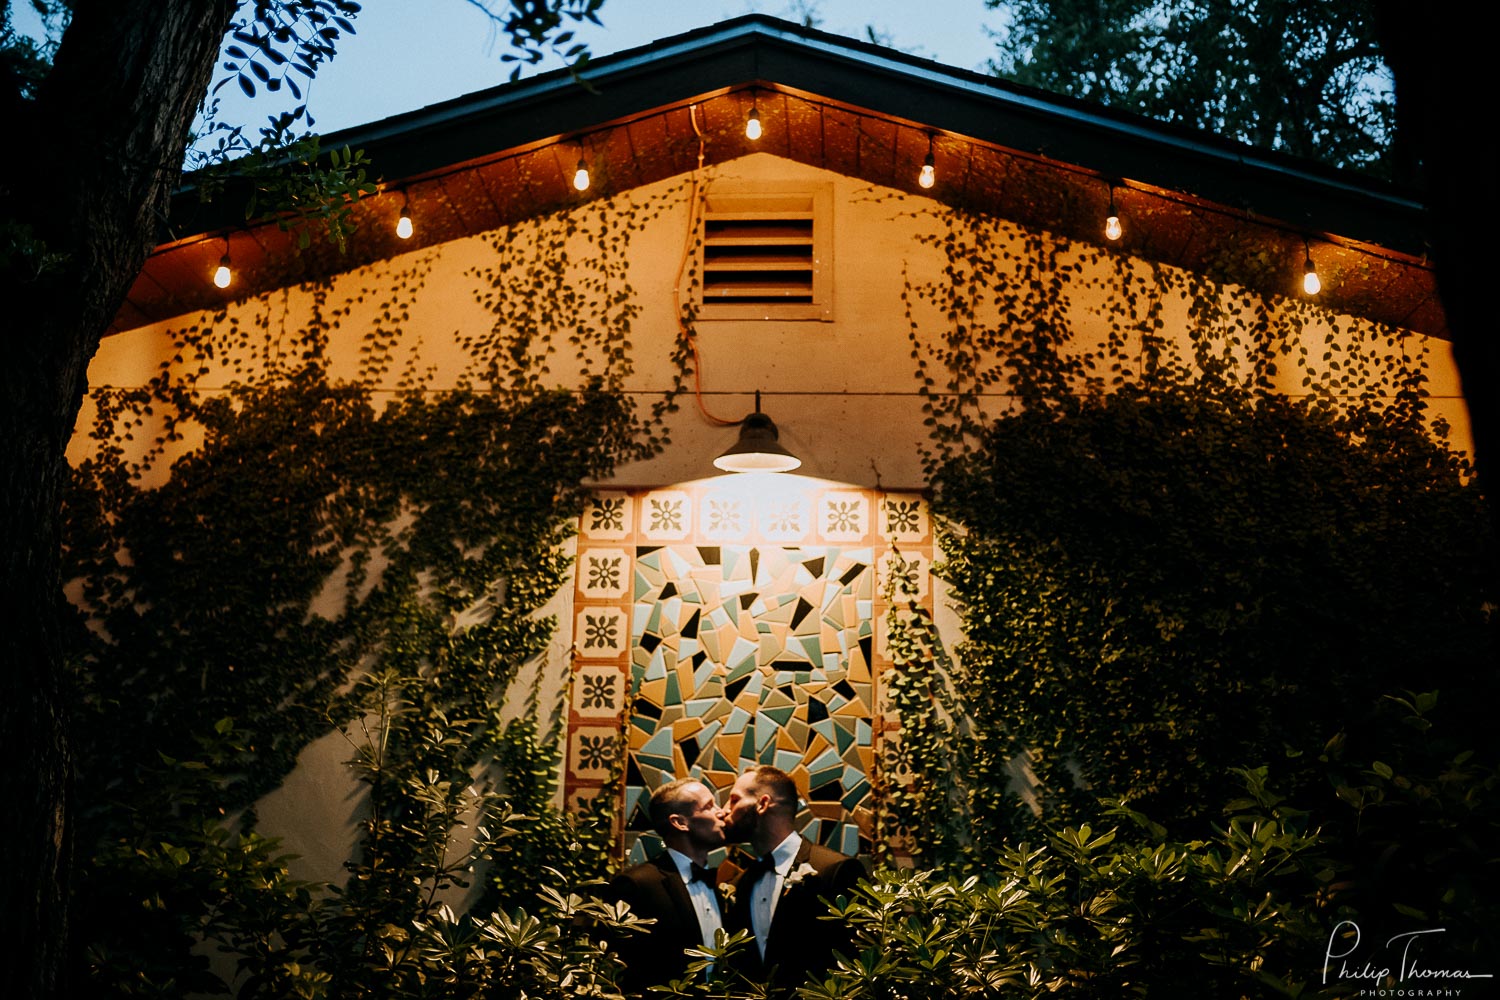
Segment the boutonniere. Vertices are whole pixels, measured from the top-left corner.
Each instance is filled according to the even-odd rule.
[[[810,863],[804,862],[796,869],[791,872],[785,877],[783,885],[783,893],[802,882],[808,877],[817,874],[816,870]]]
[[[726,907],[733,908],[736,903],[736,887],[734,883],[728,882],[720,882],[717,886]]]

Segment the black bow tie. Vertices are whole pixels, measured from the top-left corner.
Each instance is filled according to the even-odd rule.
[[[776,867],[775,858],[770,854],[753,859],[745,869],[745,877],[750,879],[752,883],[765,873],[773,871]]]
[[[711,888],[715,887],[716,870],[695,863],[691,863],[691,874],[689,882],[702,881]]]

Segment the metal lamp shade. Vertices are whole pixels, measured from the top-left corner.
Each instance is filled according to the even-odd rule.
[[[741,424],[739,440],[713,461],[715,467],[728,472],[786,472],[800,467],[802,461],[779,444],[777,428],[769,416],[757,411],[746,417]]]

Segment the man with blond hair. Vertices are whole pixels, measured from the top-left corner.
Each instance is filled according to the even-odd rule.
[[[614,876],[604,895],[607,900],[627,902],[636,915],[656,920],[650,931],[626,936],[618,944],[627,969],[620,985],[626,993],[643,993],[651,986],[669,983],[682,977],[689,962],[685,949],[714,944],[715,932],[723,926],[722,904],[717,887],[716,869],[708,868],[708,852],[724,843],[723,820],[713,792],[698,779],[680,778],[657,788],[647,805],[652,824],[667,850]]]

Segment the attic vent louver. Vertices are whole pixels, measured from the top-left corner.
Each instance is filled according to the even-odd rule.
[[[828,271],[829,194],[804,188],[796,192],[713,192],[708,196],[703,224],[702,263],[704,316],[708,318],[829,319]]]

